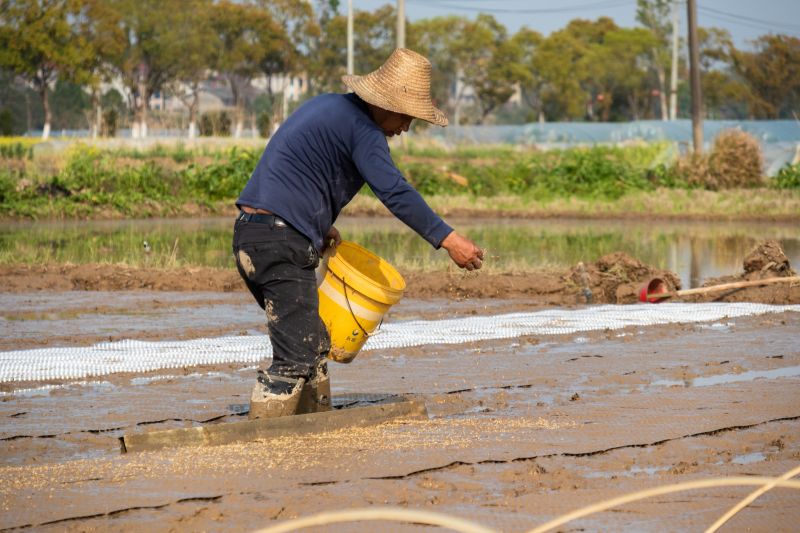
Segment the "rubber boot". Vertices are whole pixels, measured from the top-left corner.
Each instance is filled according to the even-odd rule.
[[[304,377],[296,379],[275,375],[260,371],[258,378],[251,395],[249,419],[266,418],[272,418],[296,414],[302,390],[306,381]]]
[[[327,367],[327,362],[323,359],[316,367],[314,374],[304,386],[302,391],[297,409],[297,414],[301,414],[331,411],[331,403],[330,380]]]

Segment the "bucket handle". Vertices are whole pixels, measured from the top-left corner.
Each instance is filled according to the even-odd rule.
[[[361,325],[352,308],[347,293],[347,285],[344,276],[342,278],[343,292],[351,315],[356,323],[363,333],[366,340],[371,336],[362,325]],[[379,329],[383,321],[382,317],[377,329]]]

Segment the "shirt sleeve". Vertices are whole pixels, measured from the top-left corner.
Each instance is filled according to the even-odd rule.
[[[407,181],[395,165],[391,158],[386,138],[378,129],[363,126],[355,132],[353,143],[353,161],[361,175],[379,200],[399,219],[416,232],[438,250],[443,239],[453,231],[428,205],[421,196]]]

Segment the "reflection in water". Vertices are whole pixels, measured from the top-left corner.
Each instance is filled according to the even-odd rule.
[[[743,258],[756,242],[768,238],[779,240],[793,266],[800,264],[800,227],[788,224],[758,223],[684,223],[649,221],[583,220],[518,220],[496,219],[462,220],[454,219],[447,222],[472,238],[486,249],[485,267],[493,271],[528,271],[546,268],[566,268],[580,262],[593,262],[605,254],[616,251],[624,252],[646,263],[678,273],[684,288],[700,285],[707,278],[741,272]],[[169,220],[13,223],[0,224],[0,263],[101,262],[120,262],[136,265],[165,266],[198,265],[233,268],[230,243],[233,223],[229,218],[197,219]],[[450,259],[443,250],[436,251],[399,221],[391,218],[360,218],[343,216],[337,225],[345,239],[357,242],[401,269],[451,269]],[[144,240],[149,242],[150,253],[143,249]]]

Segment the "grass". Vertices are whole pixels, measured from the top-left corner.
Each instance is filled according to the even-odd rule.
[[[654,217],[674,219],[717,220],[747,219],[780,220],[800,220],[800,190],[781,191],[769,188],[710,191],[694,189],[679,189],[657,188],[652,190],[632,192],[615,200],[603,200],[572,197],[539,200],[529,197],[502,195],[490,197],[479,197],[463,195],[439,195],[427,196],[426,200],[432,208],[443,216],[479,214],[486,216],[530,218],[572,217],[589,218],[645,218]],[[359,195],[348,205],[345,212],[352,215],[363,214],[391,215],[374,196]]]
[[[41,143],[43,141],[39,138],[23,137],[19,136],[5,137],[0,136],[0,146],[5,145],[14,145],[18,144],[22,145],[27,148]]]
[[[138,227],[124,227],[109,231],[99,228],[85,228],[81,224],[67,227],[52,226],[46,229],[38,228],[34,231],[0,232],[0,264],[83,264],[87,263],[108,264],[121,264],[159,268],[173,268],[196,265],[226,268],[233,266],[230,244],[230,229],[232,225],[206,230],[199,228],[195,231],[172,232],[169,227],[142,228]]]
[[[599,217],[757,218],[781,220],[800,219],[800,167],[785,168],[772,187],[712,191],[696,186],[690,187],[672,165],[676,155],[673,145],[661,143],[584,147],[547,151],[509,146],[468,146],[449,150],[431,145],[419,146],[410,142],[408,147],[395,150],[392,155],[405,176],[436,210],[443,214],[464,213],[523,217],[558,216]],[[262,154],[262,147],[224,143],[126,145],[70,143],[59,149],[32,151],[34,140],[13,138],[0,141],[9,157],[0,158],[0,217],[29,219],[148,218],[228,212]],[[366,186],[348,209],[359,214],[386,213]]]

